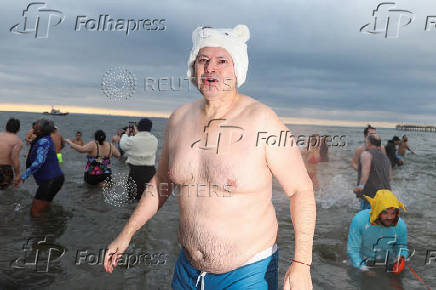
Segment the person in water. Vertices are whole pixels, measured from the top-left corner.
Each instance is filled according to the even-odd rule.
[[[408,137],[405,135],[403,135],[402,139],[399,144],[398,152],[397,152],[396,156],[398,159],[403,161],[405,155],[407,150],[411,152],[412,154],[416,154],[408,145]]]
[[[395,136],[391,139],[393,140],[388,140],[386,147],[386,149],[387,155],[391,163],[392,168],[396,167],[394,166],[399,166],[403,165],[403,160],[399,158],[398,158],[396,146],[397,146],[400,144],[400,140],[398,136]]]
[[[9,187],[9,185],[13,183],[18,184],[21,178],[20,171],[20,159],[19,155],[22,148],[23,144],[19,137],[16,135],[20,129],[20,121],[14,118],[10,118],[7,122],[5,128],[5,132],[0,132],[0,190],[4,190]],[[16,176],[14,180],[14,178],[14,171]]]
[[[368,126],[364,129],[363,134],[364,132],[364,143],[357,148],[353,155],[352,164],[352,168],[353,166],[354,170],[358,171],[360,170],[359,168],[360,164],[359,162],[361,153],[367,149],[366,146],[366,140],[369,135],[375,135],[376,133],[376,128],[368,124]],[[386,154],[386,150],[384,146],[380,145],[380,150],[385,154]]]
[[[388,269],[397,273],[401,271],[404,266],[404,260],[408,258],[409,252],[407,246],[407,230],[406,225],[403,220],[399,217],[399,208],[405,210],[403,205],[390,190],[384,189],[378,190],[374,198],[368,196],[364,196],[370,204],[372,208],[358,212],[354,217],[350,226],[349,230],[347,246],[347,254],[354,268],[364,271],[369,271],[368,266],[372,266],[376,263],[383,263]],[[394,267],[395,263],[398,266]]]
[[[62,154],[61,151],[65,146],[65,140],[61,134],[59,133],[58,128],[56,125],[55,128],[53,132],[50,137],[51,137],[54,144],[57,157],[60,164],[63,162]]]
[[[26,162],[26,170],[21,176],[23,183],[32,174],[38,186],[35,196],[32,203],[31,211],[31,215],[35,217],[39,216],[42,212],[49,208],[49,206],[55,196],[60,190],[64,182],[64,174],[60,168],[55,149],[54,144],[50,136],[54,131],[54,122],[47,119],[41,119],[36,122],[35,129],[36,139],[32,141],[31,147]]]
[[[380,151],[381,140],[379,136],[375,135],[368,135],[367,139],[366,150],[361,153],[360,160],[360,164],[358,174],[358,184],[353,190],[357,197],[361,199],[361,205],[360,210],[366,209],[370,208],[370,204],[363,197],[363,195],[374,197],[378,189],[391,189],[390,185],[390,181],[392,178],[392,169],[388,157]]]
[[[320,187],[317,174],[318,167],[318,163],[322,161],[320,150],[320,138],[319,134],[313,134],[309,139],[307,147],[309,147],[301,153],[303,154],[307,171],[310,178],[311,178],[315,191],[319,190]]]
[[[120,153],[114,145],[106,141],[106,134],[101,130],[97,130],[95,133],[95,141],[92,141],[87,144],[83,146],[75,144],[69,139],[65,140],[73,149],[81,153],[87,153],[87,163],[85,168],[84,177],[85,182],[90,185],[104,185],[106,181],[110,181],[112,173],[110,163],[111,156],[120,157]]]
[[[36,139],[35,129],[36,123],[37,122],[33,122],[32,124],[32,128],[27,131],[25,137],[26,145],[30,145],[33,140]]]
[[[327,137],[329,136],[322,136],[321,141],[320,150],[321,162],[327,162],[329,161],[328,150]]]
[[[119,144],[120,148],[124,151],[127,158],[126,162],[129,167],[129,179],[133,181],[135,185],[129,193],[131,197],[137,200],[140,199],[147,184],[156,173],[155,164],[156,153],[158,148],[158,139],[152,134],[150,132],[152,128],[152,121],[146,118],[142,118],[133,128],[133,132],[128,131],[128,134],[122,134]]]
[[[122,157],[124,155],[124,151],[121,149],[120,144],[121,136],[128,133],[128,127],[126,127],[118,129],[116,135],[113,136],[111,141],[113,145],[115,145],[119,151]]]
[[[193,46],[188,63],[188,75],[203,97],[180,107],[169,117],[157,171],[123,230],[107,248],[104,262],[105,270],[111,274],[120,256],[127,248],[133,235],[157,213],[171,194],[172,184],[176,185],[179,210],[179,241],[182,246],[174,271],[172,289],[248,289],[278,289],[278,252],[277,243],[278,223],[272,200],[272,187],[273,175],[278,181],[289,198],[290,212],[295,232],[295,249],[284,279],[284,289],[312,289],[310,270],[316,215],[316,206],[312,183],[308,175],[299,149],[293,136],[284,146],[274,146],[264,140],[256,143],[258,131],[277,136],[282,132],[289,130],[269,107],[248,96],[239,93],[238,88],[244,83],[248,67],[247,42],[250,30],[244,25],[238,25],[232,29],[215,29],[208,27],[197,27],[192,34]]]
[[[77,145],[83,146],[84,145],[84,141],[82,139],[82,135],[81,131],[77,131],[76,134],[76,138],[72,140],[72,144],[73,143]]]

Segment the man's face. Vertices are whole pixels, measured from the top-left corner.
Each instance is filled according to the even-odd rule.
[[[79,139],[81,138],[81,133],[76,133],[76,138]]]
[[[385,226],[392,226],[395,219],[397,215],[397,209],[393,208],[388,208],[381,212],[379,216],[380,222]]]
[[[376,135],[376,129],[372,128],[370,129],[368,129],[368,135],[366,136],[372,135]]]
[[[399,140],[395,140],[394,143],[395,145],[399,145],[400,141]]]
[[[207,98],[212,98],[221,96],[223,94],[229,93],[235,89],[236,79],[232,57],[225,49],[218,47],[205,47],[199,50],[194,66],[194,71],[197,82],[197,86],[202,94]]]

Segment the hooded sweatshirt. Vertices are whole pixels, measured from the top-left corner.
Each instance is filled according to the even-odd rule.
[[[361,211],[354,216],[349,231],[347,247],[347,253],[352,263],[353,267],[358,268],[367,264],[371,265],[371,262],[379,262],[385,265],[392,263],[392,261],[400,256],[408,258],[409,252],[407,246],[407,229],[405,223],[401,218],[397,217],[397,222],[392,226],[377,225],[375,222],[382,211],[389,208],[404,208],[403,204],[397,200],[391,191],[387,190],[379,190],[374,198],[365,197],[371,205],[371,209]]]

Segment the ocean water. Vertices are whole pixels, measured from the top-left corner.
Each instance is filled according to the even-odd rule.
[[[72,151],[67,144],[63,152],[64,162],[62,166],[67,181],[55,198],[50,211],[43,218],[31,219],[29,213],[36,186],[32,178],[18,188],[13,188],[0,192],[0,289],[169,289],[174,267],[180,248],[177,242],[178,216],[178,206],[175,198],[170,198],[165,205],[146,226],[136,233],[127,252],[147,257],[135,263],[135,256],[129,257],[130,265],[118,266],[111,276],[104,271],[101,252],[118,234],[134,209],[134,203],[119,207],[105,202],[103,190],[86,186],[83,181],[83,169],[85,165],[85,155]],[[311,271],[314,289],[424,289],[416,277],[407,268],[398,277],[378,269],[373,277],[359,274],[351,268],[345,252],[349,225],[353,216],[358,211],[359,203],[352,192],[357,176],[351,166],[352,153],[363,141],[362,128],[287,125],[295,135],[314,133],[345,136],[345,146],[329,148],[330,161],[319,165],[320,191],[316,193],[317,207],[317,219]],[[392,129],[378,129],[384,143],[394,135],[408,134],[410,145],[418,155],[406,154],[405,166],[393,170],[392,188],[394,192],[407,208],[407,213],[402,215],[408,227],[409,247],[415,254],[408,263],[430,287],[436,287],[436,262],[425,266],[427,250],[436,250],[436,198],[435,194],[436,182],[436,133],[399,132]],[[82,130],[85,143],[92,140],[96,129],[104,129],[109,141],[119,127],[127,126],[128,122],[139,118],[71,114],[64,117],[53,117],[64,138],[73,138],[76,130]],[[280,290],[283,278],[293,254],[293,232],[290,218],[289,201],[278,183],[273,181],[273,200],[279,222],[279,233],[278,244],[280,251],[279,274]],[[31,123],[43,115],[34,113],[0,112],[0,126],[4,127],[6,120],[12,116],[20,118],[22,127],[19,136],[23,138]],[[167,119],[151,118],[153,122],[153,133],[158,137],[160,151]],[[112,165],[115,179],[127,176],[128,168],[122,160],[112,159]],[[25,147],[21,154],[24,167],[24,154],[29,148]]]

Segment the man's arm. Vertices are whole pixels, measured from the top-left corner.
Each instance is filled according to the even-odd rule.
[[[60,147],[62,150],[65,146],[65,140],[62,135],[59,135],[61,140],[60,145]]]
[[[402,256],[407,259],[409,256],[409,251],[407,245],[408,241],[408,237],[407,228],[403,220],[401,219],[400,218],[397,227],[398,231],[397,232],[397,240],[395,244],[395,254],[399,256]]]
[[[125,251],[129,244],[131,239],[137,230],[139,230],[147,221],[153,217],[166,201],[171,193],[166,189],[170,186],[159,186],[162,184],[166,185],[170,184],[170,179],[168,174],[169,166],[169,151],[168,147],[169,139],[169,128],[172,124],[171,117],[166,128],[164,143],[159,161],[157,172],[146,186],[139,203],[121,232],[115,240],[108,246],[108,250],[106,251],[104,264],[106,272],[112,273],[113,267],[117,265],[117,258]]]
[[[21,140],[18,140],[17,144],[14,146],[11,152],[11,159],[13,168],[17,179],[21,178],[20,177],[20,157],[19,155],[22,148],[22,144]]]
[[[316,205],[313,190],[313,186],[306,169],[299,149],[294,138],[292,138],[292,142],[287,142],[287,146],[271,146],[265,145],[267,165],[273,174],[277,179],[290,199],[290,212],[295,234],[294,255],[293,259],[302,263],[292,263],[286,274],[284,288],[287,289],[312,289],[312,284],[310,274],[310,265],[312,262],[312,249],[316,215]],[[265,124],[268,124],[268,131],[272,134],[279,135],[281,131],[290,131],[278,118],[273,112],[269,112],[266,117]]]
[[[358,218],[358,214],[353,218],[349,231],[347,245],[347,254],[351,261],[354,268],[360,268],[365,265],[362,258],[361,259],[360,251],[362,240],[359,224]]]
[[[357,171],[358,170],[358,166],[360,155],[361,154],[363,150],[363,146],[362,145],[358,147],[354,153],[352,161],[352,165],[353,169]]]
[[[130,149],[133,144],[133,138],[135,137],[131,137],[126,134],[123,134],[121,137],[120,142],[119,140],[119,145],[121,149],[122,150],[126,152]]]
[[[369,152],[365,151],[363,152],[362,152],[360,157],[361,167],[361,177],[359,181],[360,186],[361,185],[365,185],[369,177],[370,170],[371,164],[371,155]]]
[[[72,148],[77,151],[81,153],[90,152],[93,150],[95,142],[90,142],[87,144],[83,146],[79,145],[74,143],[68,139],[66,141],[71,147]]]

